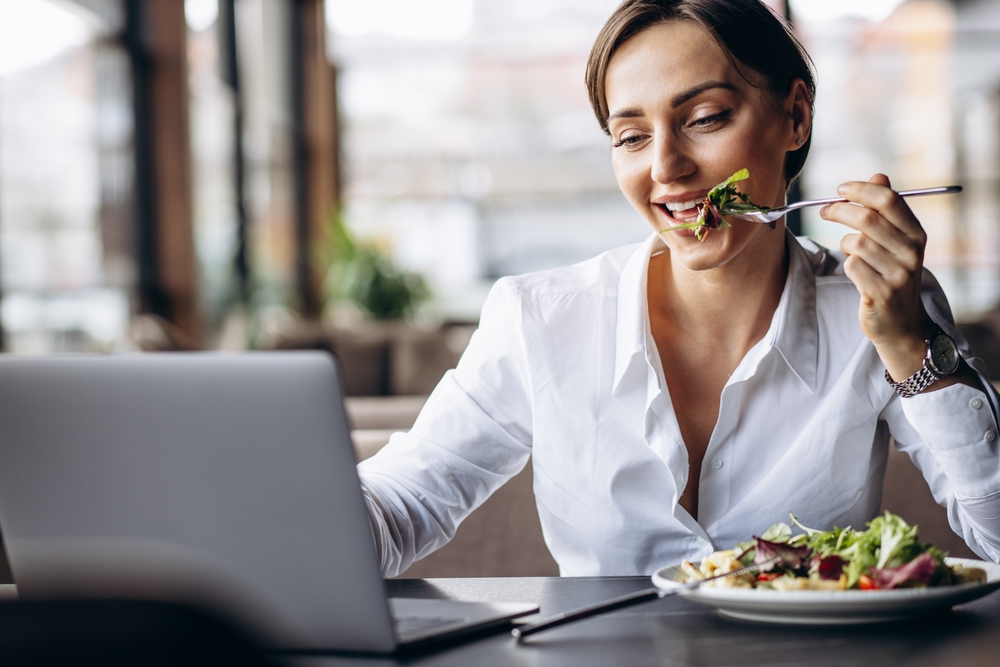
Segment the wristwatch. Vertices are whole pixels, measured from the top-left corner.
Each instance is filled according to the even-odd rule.
[[[888,370],[885,371],[885,379],[902,398],[909,398],[921,392],[937,380],[952,374],[958,370],[961,358],[955,341],[940,329],[926,341],[927,347],[922,368],[912,375],[901,382],[894,382],[889,374]]]

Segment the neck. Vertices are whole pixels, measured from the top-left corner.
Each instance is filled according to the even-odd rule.
[[[650,307],[658,309],[677,330],[697,340],[710,341],[713,349],[728,351],[740,358],[767,332],[783,291],[789,259],[783,230],[780,226],[774,233],[781,234],[780,239],[764,239],[741,252],[738,257],[722,266],[706,270],[692,271],[678,262],[671,262],[669,252],[659,256],[658,270],[650,272]]]

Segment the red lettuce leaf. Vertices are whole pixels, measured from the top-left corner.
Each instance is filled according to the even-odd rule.
[[[786,543],[772,542],[755,536],[756,552],[754,562],[760,566],[759,571],[766,572],[778,567],[785,567],[798,570],[810,556],[811,550],[808,546],[793,547]],[[781,561],[765,565],[761,565],[777,556],[781,557]]]
[[[827,580],[838,580],[843,572],[846,561],[838,555],[820,556],[817,552],[810,561],[810,571],[815,572],[819,575],[820,579]]]
[[[703,202],[703,214],[704,220],[703,225],[709,229],[718,229],[723,220],[722,215],[718,207],[707,198]]]
[[[879,588],[884,589],[896,588],[907,583],[928,583],[936,572],[937,562],[930,553],[925,552],[906,564],[895,568],[872,568],[870,572]]]

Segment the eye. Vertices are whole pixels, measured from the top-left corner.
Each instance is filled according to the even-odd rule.
[[[638,145],[647,138],[645,135],[637,133],[620,136],[618,140],[612,143],[612,148],[619,148],[623,147],[628,148],[634,147]]]
[[[700,128],[706,128],[723,122],[728,119],[731,114],[731,110],[727,109],[717,113],[695,119],[689,124],[693,127]]]

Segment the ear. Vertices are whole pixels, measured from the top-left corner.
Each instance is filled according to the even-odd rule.
[[[791,89],[782,106],[788,116],[789,140],[787,151],[793,151],[802,147],[809,138],[812,127],[812,108],[807,87],[802,79],[796,79],[792,82]]]

